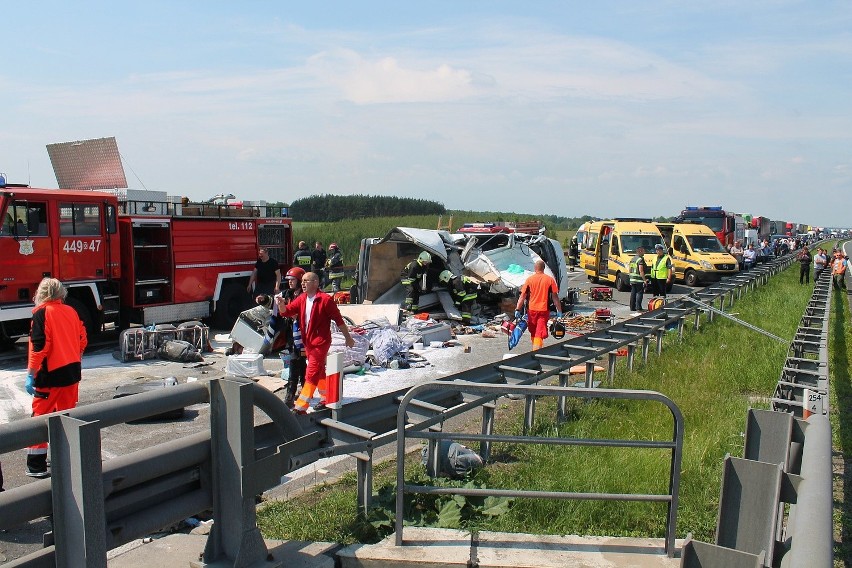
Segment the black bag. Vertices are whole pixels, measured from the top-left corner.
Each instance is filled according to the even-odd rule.
[[[158,353],[160,358],[173,361],[184,362],[193,362],[204,361],[201,355],[192,344],[186,341],[178,340],[168,340],[159,348]]]

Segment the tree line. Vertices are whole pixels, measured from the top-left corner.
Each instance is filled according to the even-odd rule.
[[[332,222],[347,219],[359,219],[377,217],[387,217],[417,215],[440,215],[446,212],[444,205],[438,202],[424,199],[390,196],[348,195],[343,196],[333,195],[317,195],[298,199],[292,202],[289,209],[290,215],[294,220],[309,222]]]

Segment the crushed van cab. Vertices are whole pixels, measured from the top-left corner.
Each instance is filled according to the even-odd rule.
[[[657,226],[663,236],[671,258],[676,280],[684,282],[687,286],[696,286],[706,283],[717,282],[724,276],[738,273],[738,261],[727,252],[715,233],[705,225],[696,223],[658,223]]]
[[[568,287],[567,269],[563,251],[558,241],[540,234],[512,233],[468,234],[450,233],[444,230],[396,227],[383,237],[362,239],[356,274],[357,281],[352,294],[354,303],[399,304],[404,300],[405,291],[400,281],[400,275],[404,267],[423,251],[430,252],[432,259],[426,278],[439,289],[438,276],[445,269],[471,278],[480,284],[480,303],[487,302],[498,303],[502,297],[516,297],[526,278],[533,273],[535,260],[542,259],[546,264],[545,272],[555,278],[559,287],[559,298],[566,298]]]

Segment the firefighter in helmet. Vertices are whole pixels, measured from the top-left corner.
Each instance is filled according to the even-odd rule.
[[[339,292],[341,288],[341,283],[344,276],[342,254],[337,243],[331,243],[328,248],[328,257],[325,264],[327,279],[331,281],[332,288],[332,292]]]
[[[478,283],[468,277],[460,275],[456,276],[449,270],[444,270],[439,274],[438,279],[441,283],[448,285],[450,287],[454,302],[461,312],[462,323],[466,326],[471,324],[472,307],[478,295]]]
[[[404,302],[404,309],[414,312],[419,310],[419,301],[420,295],[430,289],[427,279],[428,271],[432,261],[431,255],[426,251],[421,251],[416,259],[408,263],[402,271],[401,280],[402,285],[407,288],[407,295]]]

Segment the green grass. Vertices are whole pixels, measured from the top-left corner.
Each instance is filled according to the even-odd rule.
[[[850,375],[850,354],[852,354],[852,332],[848,324],[850,316],[848,299],[845,294],[834,292],[829,333],[830,350],[829,367],[831,386],[829,394],[832,423],[833,445],[835,456],[843,460],[845,470],[852,466],[852,416],[847,411],[852,405],[852,375]],[[845,475],[835,482],[834,509],[835,541],[835,566],[848,566],[852,561],[852,544],[845,541],[852,532],[852,511],[845,497],[852,493],[852,481]]]
[[[694,332],[689,321],[682,343],[674,332],[666,334],[661,358],[651,354],[647,365],[642,364],[638,349],[635,370],[628,374],[624,360],[619,363],[614,382],[617,388],[656,390],[671,398],[684,413],[685,434],[677,531],[678,538],[691,531],[697,539],[712,541],[724,454],[742,455],[742,435],[747,409],[751,406],[765,406],[779,376],[790,343],[781,343],[718,316],[711,325],[704,318],[699,332]],[[489,487],[570,491],[666,493],[669,474],[668,452],[656,450],[500,445],[494,447],[494,460],[476,478]],[[552,534],[579,534],[664,536],[665,506],[661,504],[518,499],[507,514],[477,525],[490,530]],[[265,536],[272,538],[299,538],[347,543],[373,537],[356,516],[354,483],[350,480],[338,485],[320,488],[290,502],[269,504],[259,510],[259,523]],[[571,402],[570,420],[559,425],[555,420],[555,403],[543,399],[537,408],[535,429],[539,434],[612,439],[671,439],[672,423],[670,413],[661,404],[620,401]],[[744,295],[730,311],[742,319],[783,338],[792,337],[813,288],[798,285],[798,266],[792,267],[766,285]],[[520,433],[521,423],[519,405],[501,404],[498,410],[497,432]],[[394,462],[381,467],[374,480],[376,490],[394,484]],[[423,473],[415,459],[405,467],[407,476]],[[852,396],[847,373],[845,396]],[[852,442],[852,431],[843,432]],[[832,369],[843,362],[832,361]]]

